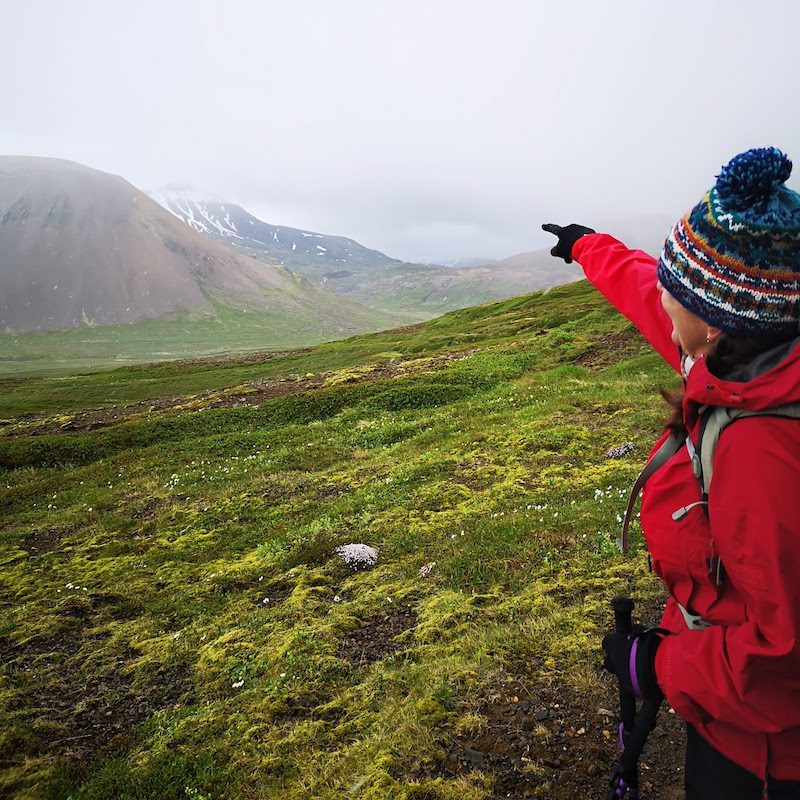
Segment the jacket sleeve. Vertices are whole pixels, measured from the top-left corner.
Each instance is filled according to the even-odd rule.
[[[583,236],[574,244],[572,252],[573,258],[580,263],[589,281],[625,316],[631,321],[656,350],[676,371],[680,371],[680,357],[678,348],[671,339],[672,324],[661,304],[657,283],[656,270],[657,261],[653,257],[641,250],[631,250],[610,235],[601,233]]]
[[[669,703],[690,723],[709,717],[750,732],[775,733],[800,725],[800,512],[796,503],[797,477],[800,472],[797,438],[796,421],[762,417],[740,420],[723,433],[715,454],[715,471],[709,495],[709,520],[728,579],[746,603],[745,621],[737,625],[715,625],[703,631],[684,630],[679,634],[665,638],[658,650],[655,663],[657,679]]]

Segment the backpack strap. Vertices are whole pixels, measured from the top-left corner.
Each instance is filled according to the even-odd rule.
[[[697,445],[693,445],[689,436],[686,441],[695,474],[699,481],[704,499],[707,498],[713,474],[713,458],[722,431],[730,424],[738,419],[756,416],[771,416],[800,419],[800,402],[755,411],[722,407],[706,407],[700,411],[704,414]]]
[[[639,474],[631,490],[623,521],[620,535],[617,541],[618,547],[622,553],[627,554],[628,550],[628,539],[627,534],[636,501],[642,489],[651,476],[662,466],[679,450],[683,443],[683,439],[680,435],[673,432],[649,460]]]
[[[697,446],[692,441],[689,435],[684,439],[673,431],[643,468],[636,480],[630,494],[617,544],[622,553],[628,553],[628,531],[636,501],[642,489],[651,476],[673,456],[685,443],[691,459],[693,471],[700,484],[702,493],[702,502],[707,500],[708,492],[713,474],[713,457],[721,433],[730,424],[738,419],[753,416],[773,416],[800,419],[800,402],[754,411],[722,407],[703,406],[699,410],[702,420]]]

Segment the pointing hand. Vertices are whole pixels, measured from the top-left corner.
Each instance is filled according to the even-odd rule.
[[[568,264],[572,263],[572,249],[576,241],[584,235],[596,233],[593,229],[577,224],[573,224],[563,227],[551,223],[542,225],[542,229],[557,236],[559,241],[551,250],[551,255],[562,258]]]

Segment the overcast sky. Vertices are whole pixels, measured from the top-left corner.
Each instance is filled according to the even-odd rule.
[[[800,162],[800,4],[794,0],[672,0],[669,4],[647,0],[491,0],[307,0],[189,0],[49,0],[3,1],[0,28],[0,153],[58,156],[121,175],[144,190],[173,182],[190,184],[243,205],[267,222],[350,236],[399,258],[432,260],[461,256],[502,256],[547,245],[541,221],[602,225],[604,220],[642,214],[680,215],[699,199],[725,161],[747,147],[776,145]]]

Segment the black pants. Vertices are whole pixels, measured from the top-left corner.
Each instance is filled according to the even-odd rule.
[[[763,783],[758,777],[726,758],[703,739],[693,726],[687,725],[687,743],[685,769],[686,800],[761,800],[764,796],[772,800],[800,800],[800,781],[777,781],[770,778],[768,785],[768,795],[763,795]]]

